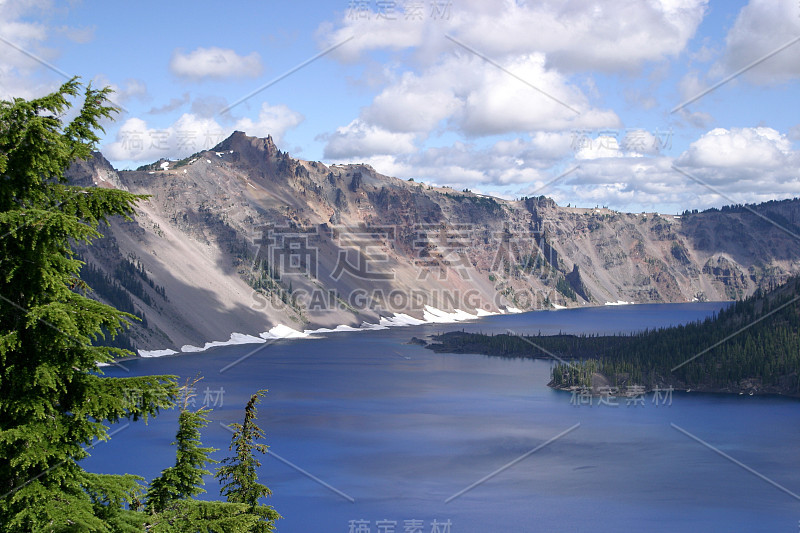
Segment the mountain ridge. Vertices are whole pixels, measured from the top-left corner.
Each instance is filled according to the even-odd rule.
[[[145,297],[131,293],[132,304],[147,317],[148,328],[134,324],[129,336],[137,349],[192,349],[212,340],[227,340],[234,331],[255,336],[281,324],[298,330],[345,325],[378,324],[400,313],[421,321],[434,309],[471,314],[627,302],[640,303],[738,299],[782,282],[800,270],[800,242],[791,234],[800,217],[800,203],[797,199],[731,209],[674,215],[565,207],[543,196],[511,201],[385,176],[366,164],[331,165],[296,159],[276,147],[271,137],[259,138],[236,132],[216,146],[179,161],[162,160],[134,171],[116,171],[102,155],[74,164],[67,176],[77,185],[119,188],[152,196],[138,206],[134,222],[112,220],[99,244],[80,251],[87,262],[109,275],[125,261],[141,267]]]

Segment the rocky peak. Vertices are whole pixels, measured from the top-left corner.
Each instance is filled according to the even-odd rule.
[[[556,202],[551,198],[542,195],[538,197],[528,197],[524,199],[525,205],[529,212],[534,213],[539,209],[544,208],[548,208],[552,209],[557,207]]]
[[[111,188],[127,190],[120,180],[117,172],[108,160],[104,157],[102,153],[95,151],[90,157],[85,160],[75,160],[65,173],[65,177],[69,180],[71,184],[85,187],[94,186],[105,188]]]
[[[210,150],[217,153],[228,152],[232,154],[231,161],[235,161],[237,165],[247,172],[264,178],[274,176],[276,172],[276,161],[281,155],[271,136],[265,138],[251,137],[240,131],[235,131],[228,137]]]
[[[266,138],[252,137],[241,131],[234,131],[230,136],[210,150],[220,152],[233,150],[244,155],[258,155],[261,159],[265,155],[270,156],[274,156],[278,151],[272,137],[269,134]]]

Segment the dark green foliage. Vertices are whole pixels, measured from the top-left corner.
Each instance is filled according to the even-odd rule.
[[[352,192],[357,192],[361,188],[363,180],[362,177],[362,173],[359,171],[353,173],[351,181],[349,185],[349,190]]]
[[[209,423],[207,415],[211,410],[203,409],[194,412],[187,409],[185,403],[179,417],[179,427],[174,444],[177,448],[175,465],[164,470],[161,475],[152,481],[146,495],[147,503],[147,532],[198,532],[221,533],[225,532],[260,533],[274,531],[274,521],[281,517],[271,506],[259,505],[258,498],[272,494],[268,488],[258,483],[255,468],[261,465],[253,458],[253,450],[266,452],[266,445],[254,442],[264,434],[255,423],[257,398],[266,391],[259,391],[247,405],[244,424],[233,424],[236,430],[231,446],[237,452],[236,456],[225,460],[226,465],[220,468],[216,475],[221,482],[228,481],[220,491],[228,497],[226,502],[195,500],[191,498],[203,493],[203,476],[211,473],[205,467],[217,462],[208,456],[217,449],[202,446],[199,431]]]
[[[651,388],[672,385],[676,387],[734,392],[752,388],[800,397],[800,278],[792,278],[787,283],[768,293],[759,292],[746,300],[736,302],[705,321],[627,335],[571,335],[539,336],[487,335],[456,332],[437,337],[438,343],[428,346],[436,351],[458,353],[484,353],[503,357],[548,358],[553,354],[563,359],[576,359],[573,363],[556,365],[553,370],[553,386],[586,385],[587,376],[596,371],[608,377],[614,385],[621,380]]]
[[[80,278],[93,290],[86,295],[90,295],[93,293],[107,301],[117,309],[126,313],[137,316],[141,320],[144,327],[147,327],[147,323],[144,317],[144,313],[136,308],[130,294],[132,291],[122,284],[117,278],[110,276],[91,264],[85,264],[80,271]],[[139,283],[139,288],[147,299],[145,302],[148,306],[151,301]]]
[[[134,263],[127,260],[123,260],[114,268],[113,275],[109,275],[90,263],[84,264],[80,272],[81,280],[91,287],[91,291],[82,291],[83,295],[102,299],[108,302],[117,309],[136,316],[144,329],[149,328],[145,312],[135,306],[132,295],[140,299],[144,304],[152,307],[155,303],[144,287],[143,282],[147,284],[162,298],[167,301],[166,293],[163,287],[155,284],[145,271],[143,265],[139,262]],[[110,338],[104,330],[102,337],[96,344],[101,344],[134,351],[135,347],[126,331],[119,332],[115,337]],[[80,255],[76,254],[77,259],[83,259]]]
[[[206,415],[211,411],[205,408],[195,412],[183,408],[179,416],[179,428],[173,445],[177,446],[176,459],[175,465],[164,470],[161,475],[152,481],[146,495],[148,508],[153,513],[160,513],[168,509],[174,501],[189,498],[205,492],[200,486],[203,482],[203,476],[211,473],[205,469],[206,464],[217,463],[208,456],[217,449],[201,446],[200,435],[200,428],[207,426],[209,421]]]
[[[77,97],[82,86],[73,78],[55,93],[36,100],[0,101],[0,458],[0,532],[239,532],[262,531],[278,515],[270,508],[242,503],[193,501],[199,492],[212,449],[201,447],[199,430],[207,424],[206,411],[181,411],[177,438],[178,452],[175,466],[166,469],[147,491],[149,514],[144,512],[142,478],[134,475],[111,475],[88,473],[79,464],[95,442],[109,439],[109,425],[125,419],[135,421],[156,415],[160,409],[173,407],[178,391],[174,376],[104,378],[97,362],[109,363],[131,352],[105,345],[108,337],[116,337],[135,315],[132,300],[116,299],[131,312],[119,310],[86,297],[92,283],[123,286],[141,298],[146,293],[138,277],[164,296],[145,275],[143,267],[126,261],[115,270],[116,282],[89,267],[79,276],[83,263],[72,248],[101,237],[98,228],[114,215],[130,219],[136,201],[145,197],[114,189],[67,186],[63,172],[75,158],[88,158],[98,138],[99,122],[115,110],[107,105],[109,90],[84,89],[81,111],[68,125],[60,122],[70,106],[69,99]]]
[[[123,260],[115,267],[113,278],[134,295],[143,301],[146,305],[150,306],[154,303],[142,285],[142,280],[146,283],[158,294],[167,300],[164,288],[155,284],[148,276],[141,262],[134,263],[127,260]]]
[[[73,78],[53,94],[30,101],[18,99],[0,102],[0,458],[0,531],[124,531],[135,522],[128,508],[139,489],[134,476],[100,476],[87,474],[79,464],[91,442],[108,438],[108,424],[125,419],[146,418],[173,404],[177,389],[172,376],[109,379],[101,376],[95,362],[110,362],[127,351],[93,344],[106,332],[113,337],[133,316],[90,299],[73,289],[87,287],[78,275],[81,265],[72,248],[74,244],[87,243],[100,236],[96,228],[113,215],[129,216],[139,196],[115,189],[73,187],[65,183],[64,171],[75,158],[88,158],[97,141],[100,121],[110,117],[115,110],[107,105],[109,89],[84,88]],[[74,97],[84,101],[76,117],[67,124],[61,123]],[[145,391],[139,400],[124,393],[130,388]]]
[[[671,245],[671,255],[682,264],[687,265],[691,264],[691,260],[688,255],[688,251],[683,243],[678,241],[673,241]]]
[[[257,441],[264,438],[264,431],[256,424],[257,412],[256,405],[265,394],[267,390],[260,390],[251,397],[245,409],[245,417],[242,424],[235,423],[230,426],[235,431],[229,449],[235,451],[235,456],[223,460],[223,466],[219,467],[215,475],[222,485],[220,493],[225,496],[228,502],[247,504],[252,512],[265,518],[252,531],[266,532],[272,531],[274,526],[273,522],[281,517],[271,506],[259,504],[259,500],[272,494],[269,488],[258,482],[256,469],[262,465],[254,456],[254,452],[267,453],[268,446]]]
[[[273,268],[267,260],[259,260],[253,264],[253,268],[245,277],[245,281],[254,289],[265,295],[265,300],[269,300],[272,305],[278,305],[278,300],[284,305],[289,307],[297,313],[302,315],[303,309],[298,299],[292,297],[293,289],[293,284],[290,279],[288,287],[284,287],[281,278],[279,268]]]
[[[526,254],[520,257],[518,268],[519,271],[527,275],[534,275],[544,280],[552,276],[554,270],[541,252],[536,251],[534,254]],[[510,265],[503,265],[506,267],[506,271],[510,271]]]
[[[83,473],[87,481],[85,485],[92,502],[94,513],[111,531],[128,533],[141,532],[144,526],[144,518],[141,513],[136,512],[141,498],[144,492],[140,484],[143,478],[131,475],[120,476],[88,473]],[[130,509],[125,509],[127,504]]]
[[[562,387],[590,387],[592,384],[592,376],[600,370],[598,362],[593,359],[586,359],[579,364],[565,365],[559,365],[552,370],[553,382]]]
[[[556,289],[565,296],[573,300],[577,300],[577,296],[575,292],[566,279],[562,276],[560,276],[557,281],[556,285]]]
[[[261,523],[268,518],[251,512],[246,504],[187,499],[175,501],[165,512],[147,517],[146,532],[151,533],[248,533],[260,531]]]
[[[187,165],[192,161],[198,158],[202,155],[203,151],[194,153],[190,156],[175,162],[170,165],[173,169],[181,167]],[[155,171],[161,168],[157,166],[157,162],[150,165],[147,165],[137,168],[137,171],[145,171],[150,170]]]
[[[577,295],[588,301],[592,298],[588,289],[583,282],[580,272],[579,266],[575,264],[572,271],[565,276],[565,280]]]

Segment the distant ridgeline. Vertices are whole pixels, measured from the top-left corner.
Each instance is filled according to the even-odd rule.
[[[751,297],[734,303],[713,317],[686,325],[612,336],[589,335],[519,336],[503,334],[491,335],[453,332],[436,337],[437,342],[427,346],[436,352],[475,353],[514,358],[557,358],[571,360],[557,365],[552,369],[551,387],[567,390],[574,387],[597,387],[598,383],[621,388],[641,384],[648,390],[671,387],[709,392],[800,395],[800,277],[793,277],[786,283],[768,292],[759,291]]]

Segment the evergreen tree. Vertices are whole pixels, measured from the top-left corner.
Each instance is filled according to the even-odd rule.
[[[256,441],[265,437],[263,430],[256,424],[257,414],[256,406],[268,390],[260,390],[250,398],[245,409],[245,417],[242,424],[235,423],[230,426],[234,431],[229,450],[235,450],[235,456],[223,460],[224,465],[217,469],[215,476],[223,485],[219,492],[226,497],[228,502],[247,504],[250,508],[250,512],[264,518],[252,532],[268,532],[274,530],[274,521],[281,517],[271,506],[259,504],[259,498],[271,496],[272,492],[269,488],[258,482],[256,469],[262,465],[254,456],[254,452],[267,453],[268,445]]]
[[[160,513],[168,509],[170,505],[176,501],[186,499],[207,492],[200,486],[204,484],[203,476],[212,473],[205,469],[205,465],[216,463],[209,455],[218,450],[211,447],[203,447],[200,438],[200,429],[210,423],[206,415],[212,410],[204,408],[194,412],[183,406],[179,416],[179,428],[173,445],[177,446],[176,461],[175,465],[164,470],[161,475],[152,481],[146,495],[148,507],[151,513]]]
[[[187,394],[179,418],[179,428],[173,445],[177,446],[176,461],[175,465],[164,470],[161,475],[152,481],[146,495],[148,515],[147,531],[154,533],[183,533],[187,532],[228,533],[257,533],[273,531],[273,521],[281,517],[270,506],[258,505],[257,500],[264,488],[269,495],[269,489],[258,484],[253,466],[253,478],[248,485],[254,492],[245,493],[243,498],[229,498],[227,502],[195,500],[191,497],[207,492],[202,488],[204,475],[210,474],[205,465],[216,463],[209,455],[217,450],[210,447],[203,447],[200,438],[200,430],[209,423],[207,416],[209,409],[203,409],[193,412],[187,409]],[[247,406],[253,410],[245,414],[246,425],[255,416],[254,399]],[[249,427],[255,426],[251,421]],[[248,433],[253,434],[251,428]]]
[[[131,353],[124,350],[92,345],[107,332],[112,337],[134,317],[88,298],[73,289],[87,287],[77,276],[82,264],[73,254],[73,243],[88,243],[99,237],[98,226],[112,216],[130,217],[140,196],[113,189],[68,186],[63,173],[75,158],[88,158],[99,139],[100,122],[115,113],[108,100],[110,89],[85,88],[74,78],[50,95],[31,100],[0,101],[0,458],[0,532],[55,531],[107,532],[133,530],[143,521],[132,508],[140,491],[137,476],[106,476],[86,473],[78,462],[89,454],[84,448],[96,440],[108,440],[108,424],[127,419],[146,418],[173,404],[178,390],[173,376],[148,376],[132,378],[105,378],[97,365]],[[74,99],[83,100],[77,114],[69,123],[62,122]]]

